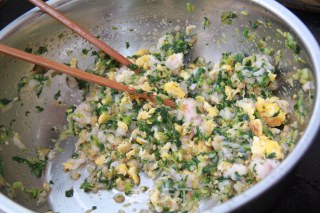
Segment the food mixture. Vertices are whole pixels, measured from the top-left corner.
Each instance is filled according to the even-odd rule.
[[[273,92],[276,88],[277,74],[271,57],[263,54],[247,55],[240,53],[235,54],[225,53],[219,63],[213,64],[199,57],[191,63],[184,64],[184,58],[192,46],[195,38],[188,33],[189,27],[186,35],[176,34],[168,34],[160,39],[156,47],[149,50],[141,49],[130,58],[142,71],[138,75],[127,67],[119,66],[103,53],[97,53],[96,65],[93,72],[141,90],[157,95],[156,103],[137,98],[136,96],[118,92],[111,89],[95,85],[90,85],[85,100],[67,111],[69,127],[68,132],[78,136],[75,153],[64,165],[65,171],[76,171],[81,164],[91,164],[90,175],[80,187],[86,192],[95,192],[101,189],[116,189],[129,195],[139,188],[149,194],[149,207],[158,212],[166,211],[193,212],[198,209],[200,200],[209,199],[216,204],[225,201],[249,188],[264,178],[285,158],[292,146],[297,133],[295,126],[288,122],[291,110],[288,102],[276,96]],[[139,186],[141,173],[145,173],[150,178],[154,180],[154,187],[149,189]],[[163,99],[176,100],[177,108],[171,108],[160,104]],[[123,201],[124,197],[120,194],[114,199]]]
[[[62,140],[72,135],[78,136],[73,155],[63,165],[65,171],[70,173],[72,179],[77,180],[80,176],[79,169],[85,166],[90,173],[80,187],[86,192],[116,189],[120,192],[114,198],[115,202],[121,203],[133,193],[148,193],[148,204],[151,210],[159,212],[194,212],[198,210],[200,201],[207,200],[217,205],[248,189],[267,176],[288,154],[293,149],[298,133],[298,122],[296,118],[303,119],[306,114],[303,107],[302,91],[297,94],[295,104],[290,106],[288,102],[277,96],[278,82],[278,72],[275,68],[279,55],[270,53],[269,49],[260,43],[265,51],[251,55],[244,53],[224,53],[218,63],[206,62],[201,56],[190,62],[186,59],[196,41],[196,36],[192,33],[196,26],[188,26],[185,33],[169,33],[161,37],[157,45],[149,49],[140,49],[129,59],[140,68],[140,73],[135,73],[129,68],[120,65],[104,53],[93,51],[92,55],[96,58],[94,67],[87,71],[136,88],[138,93],[145,91],[156,96],[156,101],[152,102],[140,98],[136,95],[123,93],[104,87],[87,83],[80,80],[75,81],[83,92],[84,98],[80,104],[69,107],[67,111],[68,128],[59,136]],[[43,149],[39,152],[42,157],[37,161],[14,157],[15,162],[28,164],[36,176],[41,176],[49,150]],[[301,82],[305,91],[312,89],[311,80],[311,72],[308,68],[298,70],[291,78],[291,82]],[[37,72],[30,77],[38,82],[35,87],[38,97],[48,77],[42,73]],[[144,174],[154,181],[154,186],[149,188],[140,184],[140,174]],[[288,38],[292,35],[279,31],[288,41],[288,48],[298,52],[296,43]],[[161,104],[166,99],[174,100],[177,107],[173,108]],[[30,81],[24,77],[19,84],[18,92],[24,86]],[[77,58],[70,60],[70,67],[77,67]],[[46,197],[51,188],[46,185],[48,189],[40,192]],[[72,197],[73,189],[65,192],[66,197]],[[60,89],[54,97],[58,101],[60,94]],[[11,100],[5,100],[2,105],[8,104]],[[247,30],[243,36],[250,38]],[[36,110],[40,112],[44,109],[39,106]],[[17,183],[15,188],[23,187]],[[16,142],[21,145],[17,137]]]

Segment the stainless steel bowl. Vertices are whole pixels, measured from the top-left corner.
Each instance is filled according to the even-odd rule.
[[[283,66],[284,70],[290,71],[295,67],[302,66],[293,62],[293,54],[284,47],[283,40],[277,35],[276,30],[290,31],[295,35],[302,50],[301,57],[305,59],[309,67],[313,70],[315,84],[314,101],[313,106],[309,108],[308,125],[300,127],[301,135],[295,148],[289,155],[268,177],[245,192],[214,208],[203,205],[201,211],[227,212],[235,210],[251,201],[262,194],[278,182],[296,165],[310,145],[318,129],[320,121],[320,97],[318,92],[320,80],[320,51],[317,43],[307,28],[292,13],[276,2],[271,0],[258,0],[248,1],[230,0],[226,1],[212,0],[202,1],[192,0],[188,1],[195,5],[194,13],[187,12],[185,2],[177,0],[119,0],[115,1],[97,0],[51,0],[49,3],[80,24],[96,34],[100,35],[101,39],[125,55],[129,55],[139,48],[151,46],[164,32],[172,30],[178,26],[183,29],[189,24],[199,25],[198,30],[199,41],[194,49],[193,56],[203,56],[208,60],[218,61],[223,52],[239,52],[244,51],[248,53],[257,52],[257,47],[243,38],[241,31],[248,20],[269,19],[274,24],[271,29],[260,28],[256,31],[262,36],[270,38],[266,43],[276,49],[283,49],[285,54]],[[43,180],[55,180],[48,203],[38,205],[23,194],[19,194],[14,202],[4,195],[0,193],[0,208],[5,212],[29,212],[33,211],[44,212],[49,209],[61,212],[83,212],[95,205],[99,206],[95,212],[113,212],[122,207],[112,201],[112,192],[100,192],[95,195],[86,195],[78,189],[79,183],[71,181],[67,174],[63,172],[61,163],[69,157],[73,149],[73,138],[63,143],[65,151],[59,154],[57,159],[48,165],[44,177],[40,180],[34,177],[26,167],[19,165],[11,160],[12,155],[32,156],[36,147],[47,147],[52,145],[48,140],[56,135],[50,131],[52,126],[61,126],[65,124],[64,111],[68,105],[77,102],[77,92],[58,82],[52,82],[51,87],[46,87],[39,99],[26,91],[22,95],[23,105],[19,102],[15,103],[9,111],[1,114],[0,123],[7,126],[11,123],[13,129],[21,134],[23,143],[28,147],[28,151],[22,151],[12,144],[2,145],[1,157],[4,163],[5,178],[10,182],[21,180],[27,186],[40,186]],[[47,46],[49,50],[46,57],[62,63],[67,62],[74,56],[81,56],[82,48],[93,48],[87,43],[60,24],[37,9],[33,9],[12,23],[0,32],[0,41],[11,46],[22,49],[29,47]],[[30,64],[1,55],[0,60],[0,97],[16,98],[16,86],[20,79],[32,68]],[[232,26],[222,24],[220,20],[221,11],[241,11],[248,10],[249,16],[242,16],[235,20]],[[62,108],[52,104],[52,98],[57,89],[63,89],[65,97],[65,104]],[[289,97],[294,94],[295,90],[290,89],[286,83],[282,81],[279,95]],[[40,104],[46,107],[43,113],[32,112],[27,118],[25,112]],[[76,193],[72,199],[65,198],[64,192],[73,185]],[[140,197],[131,197],[138,202],[125,210],[129,211],[145,206],[139,202]],[[88,57],[81,60],[79,67],[85,69],[93,60]],[[202,30],[203,17],[208,17],[212,24],[206,30]],[[125,48],[125,41],[129,41],[131,45],[129,49]],[[118,30],[112,30],[112,26],[117,26]]]

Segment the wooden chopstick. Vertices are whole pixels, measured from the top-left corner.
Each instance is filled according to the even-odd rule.
[[[155,101],[156,100],[156,96],[152,94],[148,93],[144,91],[141,93],[136,90],[136,89],[109,79],[90,73],[84,71],[76,68],[72,68],[66,65],[62,64],[46,59],[43,57],[27,53],[23,51],[1,44],[0,45],[0,52],[32,63],[57,71],[61,72],[74,77],[80,79],[93,83],[111,88],[112,89],[131,94],[135,95],[140,98],[143,98],[148,100]],[[162,104],[172,107],[177,107],[174,101],[168,99],[164,99]]]
[[[95,36],[78,25],[69,19],[61,13],[52,7],[41,0],[29,0],[31,3],[38,7],[49,15],[56,19],[75,32],[94,45],[103,51],[111,57],[123,65],[128,67],[129,66],[133,64],[132,62],[115,50],[100,40]],[[135,69],[134,72],[139,73],[140,69]]]

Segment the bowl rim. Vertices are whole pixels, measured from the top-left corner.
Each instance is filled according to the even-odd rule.
[[[271,174],[249,189],[235,197],[211,209],[206,210],[203,212],[229,212],[243,206],[258,197],[280,181],[284,176],[290,172],[302,157],[311,145],[318,131],[320,124],[320,97],[319,92],[316,92],[314,101],[314,106],[311,118],[305,131],[293,150],[280,165],[271,172]],[[320,55],[320,50],[319,45],[314,37],[307,27],[290,11],[278,2],[273,0],[251,0],[251,2],[255,3],[263,8],[276,15],[282,21],[291,27],[292,31],[297,35],[304,46],[313,66],[314,72],[314,77],[316,84],[316,91],[319,89],[320,81],[320,60],[317,59]],[[0,31],[0,41],[4,39],[26,24],[31,20],[44,14],[37,8],[33,8],[12,22],[10,24]],[[21,212],[22,213],[29,213],[34,212],[13,201],[0,192],[0,211],[2,210],[9,213]],[[56,8],[73,2],[76,0],[50,0],[46,2]]]

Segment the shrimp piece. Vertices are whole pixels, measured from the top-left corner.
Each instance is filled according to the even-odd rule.
[[[186,99],[181,99],[177,101],[179,106],[178,112],[177,115],[178,119],[183,119],[186,121],[184,122],[192,123],[195,125],[200,125],[202,121],[202,120],[201,116],[197,113],[197,107],[199,107],[199,105],[194,99],[188,98]]]
[[[166,67],[171,70],[174,74],[178,74],[183,64],[183,54],[181,53],[176,53],[178,54],[174,54],[168,57],[165,63]]]
[[[259,181],[263,179],[270,174],[273,169],[277,167],[280,163],[280,162],[274,159],[270,159],[254,158],[251,162],[249,166],[250,170],[252,170],[255,177],[257,181]]]

